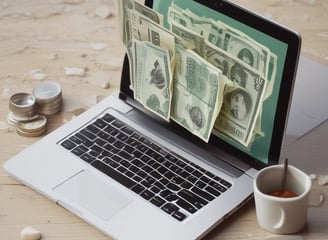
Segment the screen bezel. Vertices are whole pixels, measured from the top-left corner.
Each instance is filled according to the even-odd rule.
[[[295,79],[301,45],[301,38],[299,34],[275,22],[233,3],[221,0],[217,1],[199,0],[192,0],[210,8],[266,34],[283,42],[288,46],[286,55],[286,59],[283,70],[276,111],[268,157],[268,164],[262,162],[242,151],[237,149],[219,138],[212,135],[209,143],[207,144],[195,137],[187,131],[171,121],[166,127],[174,128],[174,130],[177,134],[181,134],[189,139],[196,144],[208,149],[209,145],[220,146],[224,151],[244,160],[254,167],[258,169],[268,165],[276,164],[279,162],[280,154],[282,146],[284,133],[286,128],[289,110]],[[125,56],[122,72],[120,91],[120,98],[124,99],[128,98],[133,99],[133,92],[130,88],[129,67],[129,62],[127,56]],[[149,7],[153,7],[153,0],[146,0],[145,5]]]

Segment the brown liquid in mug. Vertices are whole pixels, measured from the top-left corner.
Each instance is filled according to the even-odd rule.
[[[277,191],[271,192],[268,194],[276,197],[289,198],[298,196],[298,195],[291,191],[284,189],[286,190],[281,191]]]

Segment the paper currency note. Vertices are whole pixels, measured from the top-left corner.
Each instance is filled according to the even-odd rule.
[[[222,80],[222,72],[207,62],[193,51],[177,46],[176,53],[176,64],[173,79],[173,90],[172,109],[171,116],[173,120],[187,129],[192,133],[207,142],[208,141],[213,128],[214,123],[222,104],[222,96],[225,82]]]
[[[270,51],[266,47],[262,46],[261,47],[252,43],[252,42],[247,39],[244,39],[238,36],[232,35],[229,33],[225,33],[224,42],[223,46],[225,51],[234,56],[240,59],[247,64],[261,73],[263,77],[268,77],[268,67],[269,63]]]
[[[155,23],[160,24],[158,25],[163,25],[163,15],[156,11],[146,6],[135,1],[135,10]]]
[[[142,104],[149,110],[168,121],[170,119],[171,97],[171,83],[172,75],[168,50],[158,47],[151,43],[133,40],[134,50],[134,77],[135,75],[134,84],[134,98]]]
[[[241,87],[237,84],[231,85],[227,85],[224,92],[224,98],[222,107],[214,127],[218,131],[230,137],[245,146],[249,146],[253,138],[257,120],[262,109],[262,104],[265,91],[265,87],[266,83],[265,79],[253,72],[249,69],[245,68],[248,83],[245,88]]]
[[[162,48],[168,49],[170,56],[171,61],[173,65],[175,53],[176,36],[171,32],[162,26],[151,20],[143,15],[135,12],[131,14],[131,21],[132,37],[140,41],[147,41],[153,44]]]
[[[171,24],[171,31],[178,36],[181,40],[182,46],[187,49],[189,49],[194,51],[201,56],[203,56],[204,55],[205,41],[203,37],[185,27],[184,26],[173,21]]]
[[[163,24],[163,15],[146,6],[139,3],[133,0],[117,0],[117,7],[120,26],[120,30],[121,38],[124,44],[127,46],[129,42],[132,38],[131,19],[131,15],[133,12],[137,12],[154,22],[161,25]]]

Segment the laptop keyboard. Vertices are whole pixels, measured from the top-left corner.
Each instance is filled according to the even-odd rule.
[[[165,149],[143,136],[121,121],[117,119],[112,115],[107,113],[61,142],[62,146],[94,167],[123,185],[179,221],[183,221],[189,216],[193,214],[226,191],[232,184],[188,160]]]

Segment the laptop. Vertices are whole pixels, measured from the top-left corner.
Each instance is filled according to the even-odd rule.
[[[265,92],[262,96],[254,127],[251,132],[251,140],[244,144],[232,137],[231,132],[236,130],[238,126],[225,129],[214,127],[207,142],[203,140],[175,121],[166,121],[134,99],[134,93],[131,84],[129,58],[125,57],[123,64],[120,90],[118,96],[110,96],[72,120],[47,135],[5,163],[4,168],[9,175],[63,207],[114,239],[198,239],[203,237],[212,229],[251,199],[253,194],[253,179],[259,169],[272,164],[278,164],[297,67],[301,43],[300,35],[291,30],[229,1],[185,0],[168,1],[164,0],[146,0],[146,6],[163,15],[163,25],[169,27],[169,22],[174,20],[177,26],[190,28],[189,24],[195,24],[209,44],[230,53],[229,57],[221,59],[223,55],[207,55],[209,61],[227,60],[230,72],[232,59],[248,71],[248,83],[256,84],[263,79],[266,83]],[[256,64],[245,61],[235,53],[246,44],[255,56]],[[169,14],[178,14],[175,19],[170,19]],[[222,71],[223,75],[229,76],[227,72]]]

